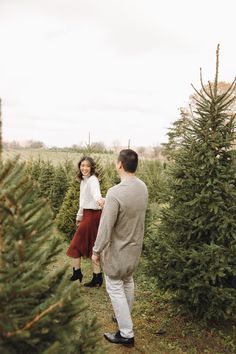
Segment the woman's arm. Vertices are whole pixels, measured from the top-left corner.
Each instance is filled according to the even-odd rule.
[[[100,184],[97,177],[95,176],[91,176],[90,179],[90,189],[92,197],[97,204],[101,207],[103,207],[105,202],[105,200],[101,195]]]
[[[79,207],[76,217],[76,224],[77,224],[82,220],[83,214],[83,209],[82,204],[83,206],[83,200],[84,186],[84,182],[82,181],[81,180],[80,187],[79,203]]]
[[[81,221],[83,216],[83,209],[84,208],[80,207],[77,213],[76,218],[76,222]]]

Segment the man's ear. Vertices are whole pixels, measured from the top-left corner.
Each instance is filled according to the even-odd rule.
[[[117,163],[117,167],[119,170],[122,169],[123,165],[121,161],[118,161]]]

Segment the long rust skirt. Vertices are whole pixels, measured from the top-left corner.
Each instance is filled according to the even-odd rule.
[[[92,255],[92,251],[96,238],[99,224],[101,215],[101,210],[83,209],[83,217],[79,224],[79,225],[72,239],[69,247],[66,254],[70,257],[74,258],[85,257],[90,259]]]

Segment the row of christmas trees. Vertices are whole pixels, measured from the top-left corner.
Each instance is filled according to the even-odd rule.
[[[95,318],[85,311],[84,304],[77,286],[71,285],[65,277],[66,267],[60,267],[55,271],[51,270],[56,257],[62,250],[65,241],[59,236],[55,226],[59,227],[67,239],[72,236],[75,226],[75,216],[78,209],[79,193],[79,183],[76,177],[76,168],[70,161],[66,161],[62,164],[55,166],[49,161],[44,161],[39,158],[22,164],[16,159],[5,163],[1,162],[0,185],[0,265],[0,353],[59,353],[65,351],[69,353],[100,353],[96,348],[97,336]],[[157,199],[163,167],[158,161],[140,162],[140,169],[139,173],[150,187],[150,197]],[[106,163],[102,165],[101,161],[96,157],[97,166],[103,195],[110,186],[118,182],[114,163]]]
[[[39,158],[36,160],[29,160],[26,164],[26,172],[35,183],[34,186],[37,196],[45,198],[48,200],[52,208],[57,225],[62,232],[70,239],[74,232],[75,224],[74,220],[78,209],[79,199],[79,183],[76,177],[76,168],[70,159],[65,162],[55,166],[52,161],[45,161]],[[149,190],[149,197],[151,203],[159,200],[162,194],[163,168],[162,164],[158,161],[154,160],[142,160],[139,165],[138,176],[145,181]],[[119,182],[115,167],[115,156],[113,162],[106,161],[94,155],[92,151],[87,152],[95,159],[101,185],[102,196],[105,196],[108,188]],[[78,154],[78,160],[83,156]]]

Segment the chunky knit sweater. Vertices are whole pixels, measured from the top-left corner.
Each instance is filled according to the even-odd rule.
[[[144,234],[144,224],[147,205],[148,194],[146,185],[139,179],[135,176],[125,178],[117,185],[109,189],[107,195],[101,218],[97,236],[93,250],[94,255],[101,255],[101,261],[105,274],[112,278],[121,279],[132,274],[136,268],[141,254]]]
[[[76,220],[81,220],[83,216],[83,209],[92,209],[97,210],[102,209],[100,208],[97,202],[101,197],[100,185],[98,179],[95,175],[92,175],[88,177],[83,177],[83,180],[81,181],[80,188],[80,194],[79,209],[76,218]]]

